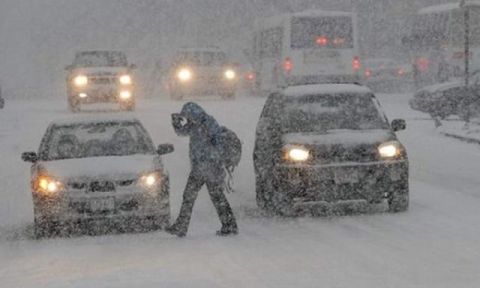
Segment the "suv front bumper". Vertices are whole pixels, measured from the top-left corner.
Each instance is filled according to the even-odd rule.
[[[408,189],[408,161],[404,160],[399,161],[364,163],[340,163],[328,165],[307,165],[303,166],[295,165],[282,165],[275,167],[273,175],[273,193],[278,194],[274,198],[279,199],[288,206],[300,208],[314,204],[318,204],[367,203],[379,203],[383,201],[388,194],[399,189]]]

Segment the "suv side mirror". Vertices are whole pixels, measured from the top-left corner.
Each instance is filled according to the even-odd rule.
[[[23,152],[21,157],[24,162],[34,163],[38,161],[38,157],[36,153],[34,152],[25,152],[24,154]]]
[[[74,67],[74,65],[67,65],[66,67],[65,65],[65,70],[69,71],[73,69]]]
[[[171,144],[162,144],[158,146],[157,150],[157,154],[162,155],[169,154],[173,152],[174,152],[174,146]]]
[[[129,66],[129,70],[130,69],[132,70],[137,69],[137,65],[133,64],[130,64]]]
[[[396,132],[400,131],[405,130],[407,125],[405,120],[403,119],[396,119],[392,121],[391,126],[394,132]]]

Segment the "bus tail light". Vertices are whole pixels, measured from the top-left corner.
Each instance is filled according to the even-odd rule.
[[[356,55],[353,59],[352,64],[353,70],[357,71],[361,69],[361,65],[360,58],[357,56]]]
[[[428,70],[430,64],[428,59],[424,57],[421,57],[417,59],[415,65],[416,63],[416,67],[420,72],[424,72]]]
[[[286,58],[284,61],[283,65],[284,71],[288,73],[289,71],[290,73],[293,68],[293,64],[291,59],[290,58]]]
[[[324,36],[321,36],[316,39],[316,41],[317,45],[321,46],[324,47],[322,46],[327,46],[329,42],[329,39],[328,38]]]

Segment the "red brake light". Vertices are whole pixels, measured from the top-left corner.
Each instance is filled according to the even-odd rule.
[[[352,64],[353,69],[356,71],[360,70],[361,66],[360,58],[357,56],[356,55],[353,59]]]
[[[255,73],[253,72],[251,72],[247,74],[247,79],[251,81],[255,80]]]
[[[424,72],[428,70],[429,68],[429,64],[430,64],[428,59],[424,57],[423,57],[416,59],[416,66],[419,71]]]
[[[327,46],[329,42],[329,39],[327,37],[323,36],[319,36],[316,40],[316,43],[320,46]]]
[[[366,69],[365,72],[365,76],[367,77],[371,77],[372,72],[371,71],[370,69]]]
[[[405,70],[402,68],[400,68],[397,73],[398,73],[399,76],[403,76],[405,74]]]
[[[292,69],[293,68],[293,64],[290,58],[286,58],[284,62],[284,69],[286,72],[290,72]]]

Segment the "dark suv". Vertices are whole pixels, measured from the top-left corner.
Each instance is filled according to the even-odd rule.
[[[404,120],[398,119],[389,123],[373,93],[367,88],[351,84],[330,84],[301,86],[288,88],[282,92],[270,95],[266,102],[257,127],[254,154],[254,162],[256,178],[256,193],[258,206],[282,215],[298,215],[306,212],[335,213],[338,207],[341,211],[363,207],[367,208],[384,202],[386,197],[391,212],[407,211],[409,205],[408,160],[406,150],[396,137],[395,132],[407,128]]]
[[[76,53],[75,58],[72,64],[66,67],[67,73],[67,92],[69,109],[73,112],[78,112],[82,104],[101,103],[118,103],[121,109],[130,111],[135,109],[135,85],[132,74],[133,70],[136,66],[128,63],[126,55],[122,52],[118,51],[84,51]]]

